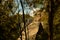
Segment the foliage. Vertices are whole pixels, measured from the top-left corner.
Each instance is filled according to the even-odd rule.
[[[18,24],[18,13],[16,15],[14,15],[15,12],[17,11],[13,9],[15,8],[15,4],[13,3],[14,0],[0,0],[0,40],[16,40],[20,36],[20,28],[22,26],[18,27],[19,24]],[[54,40],[59,40],[60,38],[59,37],[60,37],[60,34],[59,34],[60,33],[60,30],[59,29],[60,29],[60,18],[59,18],[60,17],[60,7],[58,3],[60,3],[59,0],[54,0],[53,10],[55,11],[53,13],[54,14],[53,22],[54,24],[53,24],[53,28],[54,28],[53,35],[54,36]],[[46,9],[49,9],[47,7],[49,5],[48,2],[46,2],[46,1],[48,1],[48,0],[45,0],[45,3],[43,3],[44,0],[33,0],[31,1],[31,0],[24,0],[24,3],[26,1],[27,4],[31,8],[32,4],[34,8],[36,7],[36,4],[43,4],[44,6],[46,6]],[[43,16],[42,16],[42,21],[44,22],[44,27],[46,27],[46,26],[49,27],[48,25],[48,16],[49,16],[48,13],[46,11],[44,15],[44,12],[42,12],[42,14]],[[30,16],[29,14],[24,14],[25,15],[25,21],[27,23],[28,20],[31,20],[30,22],[33,20],[33,17]],[[21,15],[19,14],[19,17],[20,17],[20,23],[23,23],[23,19],[22,19],[23,18],[23,15]],[[46,28],[46,30],[49,30]],[[46,35],[45,36],[43,35],[45,37]],[[11,14],[13,14],[11,15]],[[48,15],[48,16],[47,16]],[[51,20],[50,20],[51,21]],[[39,35],[38,36],[39,36]],[[40,38],[40,37],[39,38]]]
[[[12,6],[13,2],[13,0],[4,1],[6,0],[2,1],[4,0],[0,0],[0,40],[16,40],[19,36],[19,30],[17,26],[18,22],[17,17],[17,15],[12,16],[8,16],[10,15],[13,8],[13,4]],[[3,2],[4,2],[4,3],[3,4]]]

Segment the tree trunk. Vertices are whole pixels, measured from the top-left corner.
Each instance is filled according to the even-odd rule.
[[[25,33],[25,40],[27,40],[27,35],[26,31],[25,20],[24,9],[23,5],[22,0],[20,0],[21,5],[23,13],[23,19],[24,25],[25,31],[24,29]]]

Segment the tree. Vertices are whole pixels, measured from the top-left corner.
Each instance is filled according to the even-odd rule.
[[[17,17],[19,16],[15,15],[11,15],[11,13],[14,14],[13,10],[11,10],[15,7],[13,7],[14,3],[13,5],[13,0],[5,0],[7,1],[3,0],[5,1],[1,0],[0,0],[1,4],[0,2],[0,40],[16,40],[19,36],[20,32],[19,34],[19,29],[17,27],[18,22],[17,21]],[[4,2],[4,3],[3,4],[3,2]]]
[[[59,0],[45,0],[45,2],[48,1],[48,3],[47,3],[48,5],[46,5],[46,7],[45,7],[48,13],[49,13],[49,19],[48,19],[48,22],[49,22],[49,30],[50,30],[50,40],[53,40],[53,32],[54,30],[53,30],[53,26],[54,24],[53,24],[53,21],[55,16],[54,15],[55,15],[55,12],[57,9],[59,5],[59,3],[60,1]],[[59,2],[58,2],[59,1]]]

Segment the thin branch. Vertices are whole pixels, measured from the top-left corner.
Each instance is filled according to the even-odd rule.
[[[24,29],[25,33],[25,40],[27,40],[26,28],[25,24],[25,20],[24,9],[23,5],[22,0],[20,0],[21,5],[23,13],[23,19],[24,25],[25,31]]]

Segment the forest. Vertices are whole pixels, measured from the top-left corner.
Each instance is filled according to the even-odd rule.
[[[59,19],[60,15],[60,0],[0,0],[0,40],[60,40],[60,17]]]

